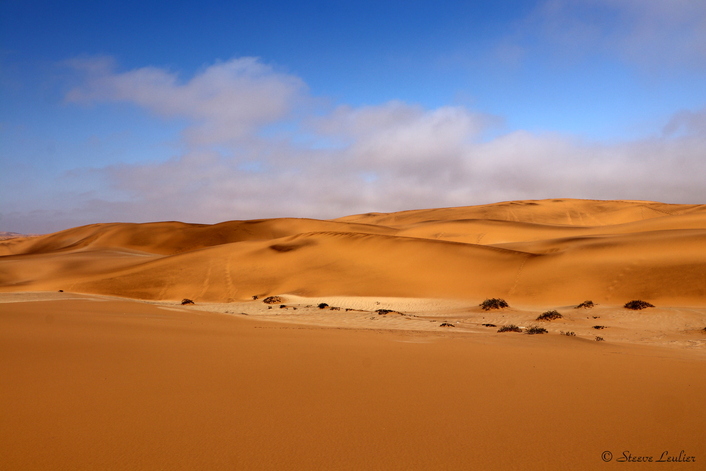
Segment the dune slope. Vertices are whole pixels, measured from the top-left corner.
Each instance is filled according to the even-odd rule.
[[[500,202],[491,205],[356,215],[333,220],[283,219],[227,222],[211,225],[164,222],[144,224],[96,224],[38,237],[0,241],[0,291],[60,290],[159,300],[177,300],[186,297],[199,301],[226,302],[273,294],[430,297],[478,300],[499,295],[517,303],[534,304],[578,303],[586,299],[618,305],[635,298],[668,305],[706,306],[706,205],[675,205],[636,201],[560,200]]]

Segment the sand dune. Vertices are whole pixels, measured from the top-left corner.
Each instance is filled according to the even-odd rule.
[[[351,216],[329,221],[306,219],[281,219],[226,222],[210,226],[170,222],[143,224],[95,224],[35,238],[0,242],[0,291],[60,290],[158,300],[178,300],[186,297],[205,302],[241,301],[270,294],[429,297],[477,300],[500,295],[515,303],[543,305],[578,303],[585,299],[618,305],[635,298],[676,306],[706,306],[706,206],[627,201],[546,200]]]
[[[164,222],[145,224],[97,224],[37,237],[0,240],[0,469],[54,470],[203,469],[377,469],[590,470],[610,467],[626,456],[690,458],[677,464],[630,463],[630,469],[700,469],[706,457],[703,400],[706,390],[706,206],[627,201],[547,200],[350,216],[334,220],[284,219],[227,222],[211,225]],[[497,332],[511,323],[523,328],[541,325],[549,335]],[[503,297],[511,306],[486,312],[477,304],[487,297]],[[641,312],[624,309],[623,303],[638,298],[657,305]],[[563,317],[539,322],[538,315],[552,308]],[[575,305],[590,298],[597,305],[584,309]],[[181,306],[181,298],[194,299],[195,305]],[[264,296],[278,296],[275,303],[264,303]]]
[[[29,470],[274,469],[496,470],[603,469],[606,450],[618,460],[625,450],[636,456],[677,456],[682,451],[697,462],[675,464],[686,469],[699,469],[706,456],[703,440],[706,418],[702,405],[706,387],[705,361],[679,351],[597,342],[564,336],[490,335],[482,339],[453,332],[366,331],[273,323],[232,316],[133,302],[66,295],[64,300],[0,303],[0,446],[0,468]],[[629,463],[630,469],[651,469],[656,463]]]

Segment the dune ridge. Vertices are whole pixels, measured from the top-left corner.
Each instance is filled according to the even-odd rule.
[[[185,297],[204,302],[229,302],[250,300],[255,296],[282,294],[306,296],[377,296],[445,298],[478,300],[497,295],[525,304],[571,304],[587,299],[617,305],[637,298],[674,306],[706,306],[706,205],[680,205],[638,201],[552,200],[518,201],[476,206],[355,215],[329,220],[285,218],[226,222],[210,225],[175,222],[93,224],[33,238],[0,241],[0,291],[68,291],[152,300],[178,300]]]

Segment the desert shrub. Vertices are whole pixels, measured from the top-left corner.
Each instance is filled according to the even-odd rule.
[[[640,310],[651,307],[655,307],[655,306],[647,302],[639,300],[634,300],[629,302],[624,305],[624,308],[632,310]]]
[[[498,332],[522,332],[521,328],[513,324],[502,326],[498,329],[497,333]]]
[[[455,327],[455,325],[451,323],[447,322],[444,322],[439,325],[442,327]]]
[[[329,305],[325,303],[320,303],[318,306],[319,309],[324,309],[328,307],[329,307]]]
[[[581,308],[592,308],[596,305],[592,302],[593,301],[587,300],[576,306],[576,309]]]
[[[490,323],[485,323],[483,324],[482,325],[482,326],[487,327],[498,327],[494,324]],[[705,330],[706,332],[706,329]]]
[[[387,309],[379,309],[375,311],[378,315],[385,315],[389,313],[395,312],[395,311]]]
[[[184,298],[181,302],[182,306],[183,305],[195,304],[193,300],[186,298]]]
[[[526,330],[526,333],[531,335],[536,334],[544,334],[549,332],[545,329],[541,327],[535,326],[531,326],[530,328]]]
[[[485,300],[479,305],[483,310],[488,311],[494,309],[500,309],[504,308],[509,307],[507,302],[505,300],[497,298],[491,298]]]
[[[550,321],[555,319],[559,319],[563,317],[558,311],[554,310],[550,311],[547,311],[540,315],[536,320],[541,321]]]
[[[601,330],[606,328],[606,326],[600,325],[594,325],[593,328],[597,330]]]
[[[263,299],[263,302],[266,304],[279,304],[283,301],[281,297],[277,296],[270,296]]]
[[[278,307],[281,309],[287,308],[286,307],[286,305],[283,304]]]
[[[576,336],[575,332],[571,331],[563,332],[565,331],[560,331],[561,336],[562,335],[569,336]]]
[[[596,336],[595,339],[597,341],[604,341],[604,338],[599,336]]]

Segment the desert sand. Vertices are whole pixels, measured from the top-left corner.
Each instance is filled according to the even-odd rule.
[[[630,462],[631,469],[702,469],[706,460],[706,411],[706,205],[676,205],[637,201],[595,201],[566,199],[357,215],[332,220],[274,219],[203,225],[174,222],[95,224],[48,235],[0,240],[0,469],[600,469],[631,459],[652,457],[653,462]],[[498,333],[500,326],[545,328],[548,334]],[[478,305],[487,298],[505,298],[510,307],[486,311]],[[655,306],[641,310],[625,309],[625,302],[641,299]],[[541,322],[537,316],[554,309],[563,317]],[[594,307],[575,307],[588,299]]]

